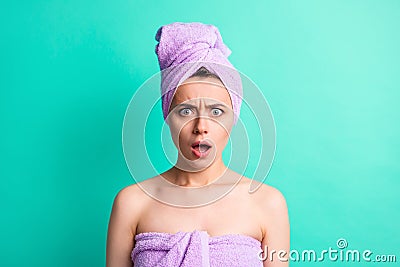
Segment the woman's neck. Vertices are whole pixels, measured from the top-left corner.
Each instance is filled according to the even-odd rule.
[[[215,162],[208,167],[200,171],[195,172],[191,172],[182,170],[175,166],[165,173],[169,173],[165,178],[171,182],[177,185],[187,187],[195,187],[204,186],[212,183],[224,174],[228,169],[222,160],[222,159],[216,162]]]

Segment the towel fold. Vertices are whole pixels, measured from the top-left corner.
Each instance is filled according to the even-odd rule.
[[[200,231],[196,230],[192,232],[180,232],[173,234],[167,233],[151,232],[141,233],[135,236],[135,247],[132,252],[131,257],[135,267],[148,267],[152,266],[163,267],[215,267],[220,266],[243,267],[253,267],[263,266],[262,261],[258,260],[258,255],[261,249],[261,242],[249,236],[237,234],[229,234],[220,236],[210,237],[206,231]]]

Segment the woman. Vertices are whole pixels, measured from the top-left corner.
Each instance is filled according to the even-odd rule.
[[[128,186],[121,190],[115,198],[109,224],[107,243],[107,266],[192,266],[288,266],[289,240],[289,227],[288,214],[285,200],[281,193],[273,187],[263,184],[251,195],[248,190],[252,180],[227,168],[222,159],[222,153],[228,141],[230,132],[238,119],[242,93],[240,78],[227,58],[231,52],[224,44],[216,26],[198,23],[173,23],[160,28],[156,36],[158,43],[156,50],[162,72],[162,99],[164,119],[169,126],[172,138],[179,152],[177,161],[173,168],[157,176],[140,183]]]

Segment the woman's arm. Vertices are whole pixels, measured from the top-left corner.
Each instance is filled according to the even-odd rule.
[[[267,255],[263,254],[264,257],[268,256],[262,265],[265,267],[285,267],[289,266],[290,240],[290,230],[287,206],[286,201],[281,192],[274,188],[268,186],[264,203],[263,203],[265,212],[264,229],[264,236],[262,242],[262,249]]]
[[[109,221],[106,250],[106,267],[129,267],[133,266],[131,258],[131,253],[134,246],[134,238],[136,234],[136,228],[140,212],[140,200],[135,192],[137,189],[135,185],[123,188],[115,197]]]

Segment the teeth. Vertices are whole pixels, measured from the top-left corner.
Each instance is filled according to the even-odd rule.
[[[200,144],[193,146],[192,145],[193,149],[194,149],[200,152],[200,153],[204,153],[210,149],[212,147],[206,144],[201,144],[200,142]]]

